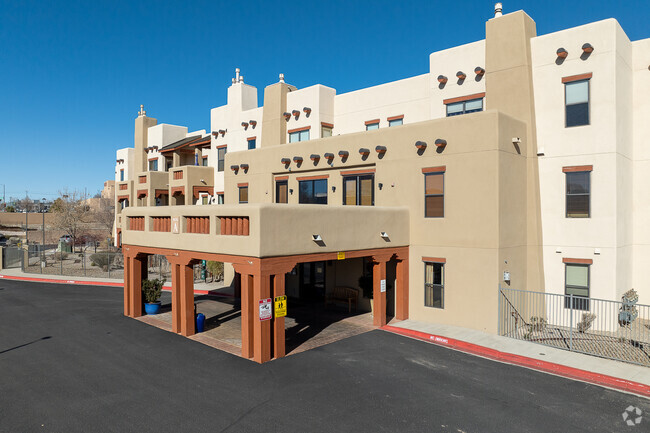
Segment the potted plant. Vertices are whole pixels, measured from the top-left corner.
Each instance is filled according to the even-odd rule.
[[[145,312],[149,315],[154,315],[159,313],[161,304],[160,299],[162,290],[165,280],[155,279],[145,279],[142,283],[142,290],[145,301]]]

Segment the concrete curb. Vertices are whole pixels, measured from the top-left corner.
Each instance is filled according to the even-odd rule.
[[[640,383],[566,366],[559,364],[501,351],[471,343],[419,331],[386,325],[379,329],[405,336],[476,355],[506,363],[525,367],[544,372],[550,373],[564,377],[631,393],[650,398],[650,386]]]
[[[87,285],[110,287],[118,287],[123,288],[123,283],[97,281],[71,280],[58,279],[40,278],[31,277],[9,276],[0,274],[0,279],[35,282],[48,283],[68,284]],[[217,293],[211,290],[194,290],[195,294],[218,296],[225,297],[234,297],[230,294]],[[163,287],[163,291],[171,292],[171,287],[167,286]]]

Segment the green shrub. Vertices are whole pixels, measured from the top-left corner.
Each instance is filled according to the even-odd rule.
[[[142,283],[142,290],[144,298],[146,303],[153,303],[157,302],[160,298],[165,279],[145,279]]]
[[[206,267],[208,271],[212,274],[214,279],[216,280],[220,280],[223,278],[224,270],[224,264],[223,262],[211,261],[207,261]]]
[[[99,266],[105,271],[107,271],[109,266],[115,261],[116,253],[95,253],[90,256],[91,265]]]

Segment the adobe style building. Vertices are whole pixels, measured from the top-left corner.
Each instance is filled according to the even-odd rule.
[[[245,83],[239,71],[228,89],[227,105],[211,109],[211,131],[190,132],[184,127],[158,123],[141,109],[135,121],[135,147],[117,151],[116,182],[116,226],[125,256],[125,314],[135,317],[143,313],[140,288],[146,254],[165,254],[173,265],[173,330],[187,336],[194,332],[191,265],[198,259],[217,260],[231,264],[235,282],[241,287],[243,355],[261,362],[284,355],[284,318],[259,321],[258,300],[275,296],[320,299],[338,286],[359,287],[362,279],[372,280],[372,294],[359,290],[359,307],[374,310],[375,325],[383,325],[391,317],[455,325],[496,333],[499,284],[526,290],[616,300],[634,286],[642,301],[650,299],[650,276],[645,269],[650,257],[650,204],[644,187],[650,183],[650,148],[645,137],[649,136],[650,39],[631,42],[613,18],[537,37],[535,22],[522,11],[502,15],[499,11],[486,24],[486,39],[431,54],[428,73],[344,94],[322,84],[299,89],[281,80],[264,88],[264,106],[257,107],[257,89]]]

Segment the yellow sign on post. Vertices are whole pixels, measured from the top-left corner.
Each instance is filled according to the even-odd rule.
[[[344,260],[345,258],[345,252],[338,252],[337,255],[337,260]]]
[[[282,295],[284,296],[279,296],[274,298],[275,312],[275,316],[276,318],[281,317],[283,317],[287,315],[287,299],[286,295]]]

